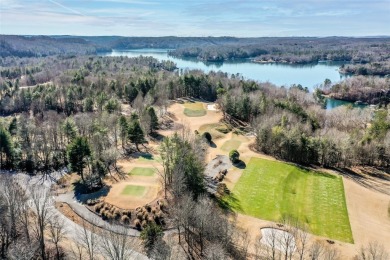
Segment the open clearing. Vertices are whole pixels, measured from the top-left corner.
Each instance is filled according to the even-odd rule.
[[[131,170],[130,175],[137,176],[153,176],[155,173],[155,169],[151,168],[141,167],[136,167]]]
[[[122,191],[121,195],[138,196],[142,196],[145,192],[145,186],[133,185],[127,185]]]
[[[232,208],[245,214],[264,219],[275,221],[279,221],[286,217],[291,217],[305,223],[309,226],[311,232],[314,234],[346,242],[353,243],[353,239],[346,205],[342,178],[337,176],[310,171],[293,166],[285,163],[256,158],[251,158],[250,162],[232,191],[232,195],[225,198],[225,202]]]
[[[207,110],[204,108],[204,104],[200,102],[188,102],[184,104],[184,114],[189,117],[201,117],[206,115],[207,114]]]

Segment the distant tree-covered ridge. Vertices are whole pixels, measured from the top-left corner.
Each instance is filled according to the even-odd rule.
[[[271,37],[249,38],[221,37],[176,37],[172,36],[160,37],[137,37],[103,36],[22,36],[0,35],[0,56],[5,57],[9,56],[32,57],[55,55],[97,54],[103,51],[110,51],[114,49],[161,48],[170,49],[170,55],[181,57],[187,57],[196,58],[203,61],[219,61],[250,58],[257,62],[271,62],[297,64],[315,63],[319,61],[341,61],[365,65],[361,67],[344,67],[342,71],[346,73],[352,73],[362,75],[388,75],[388,63],[390,59],[390,37],[366,38],[336,37]],[[383,63],[387,66],[377,66]]]

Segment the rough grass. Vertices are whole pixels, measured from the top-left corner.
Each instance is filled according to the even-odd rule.
[[[151,168],[141,167],[135,167],[130,171],[130,175],[141,176],[153,176],[155,173],[155,169]]]
[[[301,222],[307,224],[311,233],[337,240],[353,243],[353,239],[345,199],[343,183],[341,177],[306,170],[298,167],[283,163],[256,158],[251,158],[249,163],[243,174],[233,189],[231,196],[223,198],[223,204],[239,212],[266,220],[279,221],[286,217],[297,219]]]
[[[233,139],[226,141],[221,147],[222,150],[229,152],[232,150],[237,150],[241,144],[241,141],[234,139]]]
[[[141,197],[145,192],[146,187],[145,186],[133,185],[127,185],[123,190],[121,194],[121,195],[125,195],[132,196]]]
[[[185,109],[184,110],[184,114],[189,117],[199,117],[204,116],[207,114],[207,110],[205,109],[203,104],[199,102],[193,102],[189,103],[185,103],[184,105]]]

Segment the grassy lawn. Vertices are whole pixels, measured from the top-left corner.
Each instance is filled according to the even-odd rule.
[[[256,158],[251,158],[247,166],[239,180],[236,184],[232,191],[232,195],[223,199],[223,203],[233,209],[242,213],[263,219],[275,221],[279,221],[284,217],[291,217],[298,220],[302,223],[306,223],[311,233],[342,241],[353,243],[352,233],[349,221],[345,198],[343,183],[341,177],[306,170],[298,167],[283,163]]]
[[[185,109],[184,110],[184,114],[189,117],[199,117],[203,116],[207,114],[207,112],[204,107],[202,103],[198,102],[193,102],[195,103],[185,103],[184,105]]]
[[[226,141],[221,147],[221,149],[225,151],[230,152],[231,150],[238,149],[241,144],[241,141],[233,139]]]
[[[155,173],[155,169],[153,168],[139,167],[135,167],[130,171],[130,175],[141,176],[153,176]]]
[[[123,195],[134,196],[139,197],[143,195],[145,191],[145,186],[131,185],[127,185],[123,190],[121,194]]]

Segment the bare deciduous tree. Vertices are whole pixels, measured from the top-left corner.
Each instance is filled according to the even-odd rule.
[[[54,213],[50,209],[50,207],[53,207],[49,190],[40,186],[32,185],[30,188],[30,200],[31,206],[35,214],[32,223],[32,228],[36,238],[39,244],[40,252],[42,259],[45,260],[46,258],[45,250],[46,250],[45,236],[45,232],[47,228],[50,223],[50,220]]]
[[[55,216],[50,219],[48,227],[49,227],[49,236],[51,241],[55,246],[56,252],[56,256],[57,260],[61,259],[61,249],[59,244],[65,237],[66,233],[64,224],[65,224],[63,219],[59,216]]]
[[[387,252],[386,251],[383,245],[381,245],[377,242],[370,242],[367,247],[362,246],[356,258],[359,260],[384,260],[389,259],[389,253]]]

